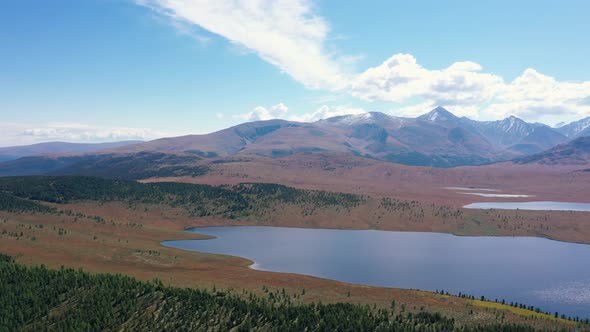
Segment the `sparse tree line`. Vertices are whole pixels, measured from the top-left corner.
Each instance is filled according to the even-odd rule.
[[[559,318],[587,325],[590,325],[590,318],[581,318],[578,316],[567,316],[564,314],[559,315],[559,312],[552,313],[547,311],[543,311],[541,308],[516,302],[506,302],[505,299],[494,299],[494,300],[487,298],[484,296],[477,297],[463,293],[459,292],[456,296],[468,299],[499,303],[503,305],[508,305],[512,307],[528,310],[535,313],[540,313],[545,314],[549,316],[553,315],[555,319]],[[444,295],[451,295],[450,293],[443,290],[436,290],[434,293]]]
[[[282,291],[271,292],[267,290],[265,297],[214,290],[189,289],[166,287],[160,281],[142,282],[123,275],[98,274],[94,275],[78,270],[69,269],[51,270],[44,267],[28,267],[15,263],[11,257],[0,254],[0,330],[13,331],[89,331],[108,330],[199,331],[249,331],[253,330],[276,331],[481,331],[534,331],[533,327],[523,325],[501,324],[482,326],[461,326],[452,319],[446,318],[437,313],[401,313],[369,306],[344,303],[330,304],[295,304],[290,299],[295,296]]]
[[[443,224],[445,220],[458,221],[463,220],[464,216],[463,211],[460,209],[442,205],[426,204],[413,200],[411,201],[394,199],[394,198],[385,197],[380,200],[379,205],[379,209],[384,212],[377,216],[380,218],[388,214],[397,213],[402,218],[417,222],[422,222],[431,218],[435,218],[443,220]]]

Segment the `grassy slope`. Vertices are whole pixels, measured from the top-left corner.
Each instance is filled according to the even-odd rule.
[[[170,224],[163,224],[149,219],[148,214],[159,212],[155,209],[142,214],[144,224],[136,225],[121,222],[113,224],[108,221],[104,224],[93,219],[70,216],[50,216],[44,215],[5,217],[0,218],[0,228],[9,230],[8,234],[0,235],[0,252],[7,252],[18,257],[18,261],[30,265],[45,264],[56,269],[63,265],[76,268],[81,267],[89,271],[128,274],[144,280],[160,279],[166,284],[184,287],[202,287],[223,289],[246,290],[264,297],[264,287],[274,290],[284,289],[293,294],[300,294],[298,300],[304,303],[316,302],[331,303],[342,301],[353,303],[374,304],[381,308],[389,307],[392,300],[396,300],[398,312],[404,311],[417,313],[423,310],[442,313],[456,319],[463,324],[525,323],[532,326],[555,329],[574,325],[562,320],[554,321],[550,316],[537,316],[531,311],[514,312],[514,308],[502,305],[492,308],[481,306],[482,302],[419,291],[360,286],[347,284],[305,276],[257,271],[247,268],[248,261],[233,257],[187,252],[159,246],[159,242],[167,238],[187,238],[192,235],[176,230],[170,230]],[[117,207],[111,205],[101,207],[111,210]],[[20,237],[10,236],[19,232],[23,232]]]
[[[131,207],[141,204],[160,204],[179,209],[187,217],[194,218],[193,223],[197,225],[256,224],[277,226],[391,230],[410,231],[430,231],[450,233],[461,235],[507,235],[536,236],[572,242],[588,243],[590,239],[590,225],[587,221],[588,213],[580,212],[497,210],[468,210],[437,204],[389,198],[379,198],[366,195],[337,193],[313,190],[296,189],[282,185],[259,183],[243,184],[221,187],[180,183],[139,183],[131,181],[111,180],[86,177],[16,177],[12,178],[0,178],[0,190],[18,198],[31,199],[60,204],[92,201],[101,204],[112,202],[124,202]]]
[[[523,322],[523,313],[513,313],[511,307],[490,308],[459,298],[441,296],[426,292],[349,285],[310,277],[255,271],[247,268],[248,262],[242,259],[222,256],[185,252],[159,246],[159,242],[166,239],[178,239],[194,236],[181,232],[183,227],[201,224],[227,224],[228,220],[213,216],[195,219],[183,204],[155,204],[136,200],[108,200],[104,196],[100,202],[83,202],[72,200],[71,186],[63,186],[62,178],[34,178],[25,180],[52,184],[49,188],[61,188],[58,193],[52,192],[48,197],[61,197],[63,204],[52,204],[60,209],[70,209],[74,212],[51,214],[4,214],[4,218],[0,219],[0,228],[8,231],[0,236],[0,250],[18,256],[20,261],[30,264],[44,263],[55,268],[61,265],[80,267],[96,272],[126,273],[147,280],[157,276],[171,285],[198,287],[246,288],[259,293],[262,285],[277,288],[286,288],[292,292],[299,292],[303,286],[307,291],[301,300],[305,302],[321,300],[331,302],[343,300],[364,303],[376,303],[381,307],[387,307],[393,298],[404,304],[408,311],[417,311],[423,306],[430,310],[439,311],[467,323],[493,323],[502,316],[506,322]],[[255,187],[247,185],[233,190],[246,197],[253,196],[275,210],[272,215],[291,215],[293,220],[333,220],[335,216],[348,215],[352,210],[326,204],[335,200],[327,199],[319,208],[305,199],[319,194],[302,191],[289,194],[289,188],[269,186]],[[391,201],[386,204],[379,202],[393,211],[411,211],[411,203]],[[146,186],[133,183],[123,183],[124,190],[106,190],[104,195],[119,195],[123,192],[129,195],[128,186]],[[564,323],[541,318],[526,323],[542,326],[551,326]],[[22,184],[17,177],[11,187],[4,182],[4,190],[22,188]],[[35,195],[47,194],[46,186],[29,186],[36,189]],[[246,218],[229,221],[233,224],[251,224]],[[350,208],[354,211],[359,201],[352,199],[345,202],[354,202]],[[281,222],[268,217],[266,223]],[[87,178],[86,182],[98,181],[103,184],[102,180]],[[165,196],[175,202],[175,198],[167,192]],[[183,185],[179,188],[191,187],[202,188],[198,186]],[[88,189],[88,182],[78,190]],[[268,204],[278,199],[282,204]],[[64,183],[72,182],[72,178],[67,178]],[[324,193],[319,193],[324,197],[333,197]]]

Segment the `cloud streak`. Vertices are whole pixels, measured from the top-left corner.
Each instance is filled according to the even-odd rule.
[[[253,0],[236,1],[232,0],[136,0],[137,3],[151,8],[171,18],[175,21],[186,22],[197,25],[206,30],[254,52],[261,58],[277,67],[308,88],[335,90],[344,88],[348,81],[339,60],[327,50],[326,44],[330,28],[325,19],[314,13],[313,5],[307,0],[277,0],[273,1]],[[347,58],[343,58],[342,63],[345,63]]]
[[[436,106],[447,107],[457,114],[478,118],[494,119],[514,115],[531,120],[537,120],[545,116],[559,116],[577,117],[590,116],[590,81],[580,82],[563,82],[529,68],[515,79],[509,82],[499,75],[484,71],[480,64],[470,61],[456,62],[443,69],[429,69],[419,64],[412,54],[394,54],[381,64],[356,74],[350,73],[345,70],[353,56],[339,55],[329,51],[330,29],[329,22],[317,13],[311,0],[134,0],[139,4],[146,6],[168,17],[179,26],[191,25],[220,36],[237,46],[255,54],[310,89],[346,92],[355,97],[368,101],[391,102],[396,115],[418,115]],[[262,108],[249,113],[248,120],[278,117],[272,110]]]
[[[0,140],[0,146],[23,145],[43,142],[60,141],[84,143],[107,142],[130,140],[150,140],[163,137],[177,136],[181,133],[176,133],[164,132],[147,128],[113,127],[111,128],[94,126],[76,123],[50,123],[44,124],[22,123],[4,123],[0,125],[0,130],[3,134]]]

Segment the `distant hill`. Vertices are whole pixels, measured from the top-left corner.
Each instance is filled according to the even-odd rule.
[[[196,164],[203,158],[193,155],[183,155],[155,152],[137,152],[139,153],[97,154],[91,154],[68,156],[31,156],[5,162],[0,164],[0,176],[45,175],[80,175],[99,176],[107,178],[126,179],[140,179],[152,177],[195,176],[206,174],[208,167]]]
[[[546,125],[526,122],[513,116],[503,120],[483,122],[458,117],[442,107],[438,107],[417,118],[396,117],[377,112],[355,115],[339,116],[311,123],[303,123],[280,120],[261,121],[242,124],[206,135],[193,135],[161,139],[116,149],[121,152],[153,151],[179,153],[194,153],[204,156],[223,156],[239,154],[253,154],[275,157],[279,157],[304,152],[330,152],[349,153],[370,158],[412,165],[443,167],[483,164],[510,159],[541,151],[567,141],[568,138]]]
[[[586,165],[590,164],[590,137],[580,137],[568,143],[557,146],[546,151],[529,156],[517,159],[514,162],[518,164],[531,164],[554,165]]]
[[[545,125],[537,123],[529,123],[521,119],[514,116],[511,116],[502,120],[492,121],[476,121],[465,118],[462,118],[464,122],[470,125],[478,131],[491,143],[497,146],[508,147],[523,143],[522,141],[534,132],[537,128],[544,128],[549,131],[557,132],[551,128]],[[543,145],[547,145],[542,139],[534,142]],[[563,140],[567,140],[567,138],[563,136]]]
[[[547,126],[537,126],[527,135],[516,144],[510,146],[510,149],[525,155],[541,152],[557,145],[568,141],[568,138]]]
[[[17,159],[21,157],[39,155],[55,154],[76,153],[96,152],[101,150],[117,148],[139,143],[143,143],[143,141],[131,140],[126,141],[103,143],[79,143],[57,142],[40,143],[31,145],[6,147],[0,147],[0,162]]]
[[[209,134],[164,138],[146,142],[124,142],[88,145],[61,143],[48,143],[26,147],[4,148],[3,152],[10,161],[0,161],[0,176],[15,175],[42,175],[46,174],[91,175],[136,179],[152,176],[199,175],[204,171],[203,166],[213,159],[244,155],[256,155],[277,158],[308,152],[345,154],[415,166],[450,167],[466,165],[479,165],[511,160],[538,153],[567,142],[569,138],[554,128],[538,123],[530,123],[513,116],[497,121],[478,121],[456,116],[442,107],[438,107],[417,118],[397,117],[377,112],[334,117],[310,123],[277,120],[259,121],[241,124]],[[18,155],[36,154],[15,160]]]

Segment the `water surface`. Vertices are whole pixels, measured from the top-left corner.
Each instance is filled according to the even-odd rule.
[[[534,197],[534,195],[518,194],[496,194],[484,193],[464,192],[458,192],[459,194],[470,195],[474,195],[482,197],[486,197],[491,198],[491,197],[502,198],[519,198]]]
[[[352,283],[378,286],[447,291],[456,294],[460,292],[495,299],[503,299],[540,307],[544,310],[588,317],[590,310],[590,246],[529,237],[464,237],[435,233],[395,232],[368,230],[330,230],[246,226],[242,227],[215,227],[197,228],[189,231],[216,236],[213,240],[191,240],[165,241],[163,245],[187,250],[232,255],[247,258],[255,262],[253,269],[304,274]]]
[[[531,202],[484,202],[465,205],[464,208],[475,209],[520,209],[525,210],[570,211],[590,211],[590,203],[561,202],[547,201],[535,201]]]

